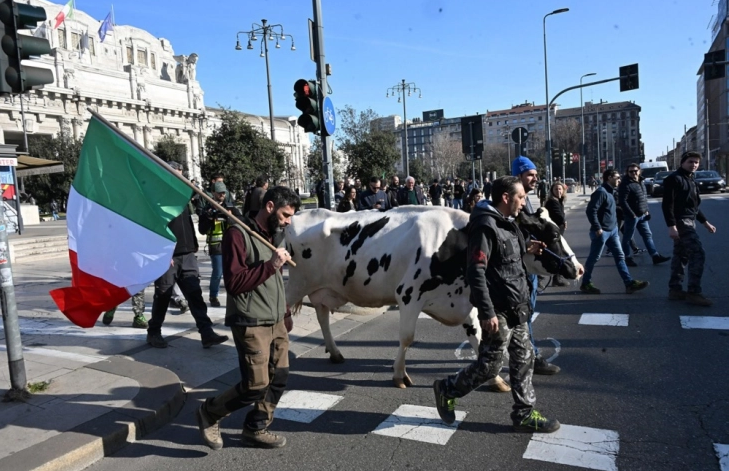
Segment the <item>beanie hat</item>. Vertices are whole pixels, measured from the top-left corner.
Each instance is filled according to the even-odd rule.
[[[225,185],[224,182],[220,181],[214,183],[214,192],[217,193],[224,193],[228,190],[227,189]]]
[[[518,156],[512,163],[512,176],[518,176],[527,171],[536,169],[535,165],[529,158],[522,156]]]

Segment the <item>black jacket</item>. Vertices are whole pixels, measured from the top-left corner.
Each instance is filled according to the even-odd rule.
[[[702,224],[706,222],[706,218],[699,208],[701,201],[693,173],[686,172],[683,168],[680,168],[664,179],[664,193],[662,207],[664,218],[668,227],[675,226],[683,219],[693,220],[697,220]]]
[[[642,180],[635,181],[625,176],[618,186],[618,202],[623,212],[623,217],[637,218],[648,212],[648,207],[647,198],[644,185]]]
[[[397,186],[399,187],[388,187],[386,194],[387,194],[389,204],[391,209],[399,206],[398,200],[398,196],[399,192],[402,187]]]
[[[484,204],[476,206],[470,216],[467,267],[467,279],[471,287],[470,302],[477,308],[479,320],[491,319],[498,313],[503,314],[511,327],[525,322],[530,314],[530,285],[527,281],[527,272],[522,258],[526,251],[526,245],[521,232],[514,221],[506,218],[492,206]]]
[[[386,194],[382,190],[378,190],[375,194],[370,188],[361,193],[359,200],[359,210],[381,209],[384,210],[390,209],[389,200]],[[378,208],[374,207],[378,202],[381,206]]]
[[[563,228],[565,223],[565,213],[563,205],[561,201],[556,198],[551,197],[546,199],[545,206],[551,219],[558,227]]]
[[[173,255],[176,256],[196,252],[198,251],[198,243],[193,222],[191,216],[190,205],[185,205],[183,212],[169,223],[168,227],[177,239],[177,241]]]
[[[398,202],[399,206],[410,205],[408,197],[409,190],[405,187],[401,187],[398,193]],[[413,190],[415,193],[418,205],[425,205],[425,198],[422,189],[418,186],[414,186]]]

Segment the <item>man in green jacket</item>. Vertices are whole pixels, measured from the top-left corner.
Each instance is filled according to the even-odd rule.
[[[267,191],[263,199],[262,207],[253,219],[245,218],[244,222],[254,231],[278,249],[272,250],[236,224],[226,231],[223,238],[223,261],[224,281],[227,293],[225,325],[231,328],[239,358],[241,382],[215,397],[207,399],[196,412],[197,421],[204,442],[214,450],[222,449],[223,443],[219,428],[220,420],[235,411],[252,404],[253,408],[246,416],[242,433],[243,440],[254,446],[265,448],[280,448],[286,444],[286,438],[270,432],[268,428],[273,419],[274,411],[285,389],[289,370],[288,355],[288,331],[292,327],[291,318],[287,316],[287,310],[282,273],[282,266],[292,258],[283,246],[283,229],[289,222],[302,203],[294,191],[281,185]]]

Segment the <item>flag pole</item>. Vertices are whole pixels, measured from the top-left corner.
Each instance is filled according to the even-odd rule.
[[[261,242],[274,252],[277,249],[271,243],[244,223],[216,201],[194,185],[186,178],[174,170],[167,163],[132,139],[97,112],[90,108],[86,108],[90,113],[115,132],[115,133],[135,147],[147,157],[184,183],[206,201],[210,203],[215,209],[225,214],[236,223],[240,225],[244,230]],[[290,259],[287,263],[296,268],[296,264]]]
[[[112,3],[111,8],[111,13],[112,25],[115,26],[116,26],[115,19],[114,8]]]

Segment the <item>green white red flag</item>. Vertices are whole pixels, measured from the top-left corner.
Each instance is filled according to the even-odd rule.
[[[51,291],[51,295],[58,307],[73,323],[82,327],[92,327],[102,313],[117,306],[161,276],[168,269],[176,243],[175,237],[167,227],[171,220],[179,215],[191,198],[192,190],[189,186],[149,157],[125,136],[94,116],[90,121],[84,140],[77,170],[70,192],[67,207],[67,222],[69,238],[69,253],[72,271],[72,286]]]
[[[68,0],[70,1],[66,4],[64,6],[55,18],[54,29],[58,28],[66,19],[73,18],[74,8],[74,0]]]

